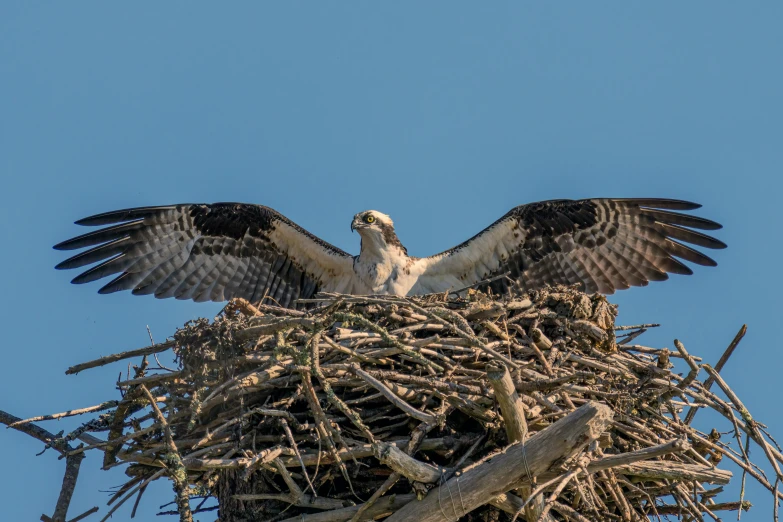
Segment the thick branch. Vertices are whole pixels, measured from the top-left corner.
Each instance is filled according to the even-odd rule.
[[[495,393],[495,397],[500,407],[505,426],[507,437],[510,442],[524,441],[528,430],[524,414],[524,405],[517,392],[508,370],[505,366],[488,366],[486,369],[487,377]]]
[[[507,367],[487,366],[486,371],[488,380],[493,389],[500,408],[509,442],[524,442],[528,432],[528,427],[525,418],[524,405],[518,394]],[[524,512],[526,520],[538,520],[544,508],[544,499],[542,495],[537,495],[537,497],[526,503]],[[532,485],[524,485],[517,489],[519,494],[526,498],[530,496],[532,489]],[[552,517],[543,517],[543,522],[550,522]],[[542,361],[547,360],[541,355]]]
[[[746,501],[741,502],[733,502],[710,504],[708,506],[710,511],[714,512],[719,511],[737,511],[741,509],[744,511],[748,511],[752,506],[751,502]],[[672,505],[668,506],[658,506],[656,509],[659,515],[677,515],[683,511],[679,506]]]
[[[613,414],[607,406],[590,401],[583,406],[532,437],[527,442],[510,445],[502,452],[456,476],[441,486],[430,491],[421,502],[411,502],[389,517],[388,522],[436,522],[455,521],[469,512],[486,503],[499,494],[504,492],[529,473],[536,476],[548,470],[555,462],[572,456],[598,437],[608,427]],[[461,492],[459,503],[441,502],[441,498],[449,498],[457,491]]]
[[[676,439],[667,443],[638,450],[632,452],[609,456],[592,462],[587,467],[588,472],[595,472],[606,469],[635,463],[639,461],[647,460],[669,454],[674,453],[681,453],[691,448],[691,445],[684,439]]]
[[[705,482],[724,485],[728,484],[733,474],[729,471],[701,465],[661,461],[641,462],[633,464],[618,466],[614,469],[630,476],[635,476],[648,479],[667,479],[679,482],[688,481]]]
[[[117,361],[135,357],[159,353],[167,350],[175,345],[175,341],[171,340],[151,346],[110,355],[91,361],[74,365],[68,368],[65,373],[68,375],[77,373],[83,370],[106,365]]]
[[[386,465],[396,472],[406,477],[410,480],[425,483],[433,483],[439,481],[447,471],[445,470],[422,462],[410,456],[403,451],[392,444],[381,442],[377,444],[377,451],[376,455],[380,462]]]

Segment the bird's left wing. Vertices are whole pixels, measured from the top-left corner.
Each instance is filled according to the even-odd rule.
[[[288,308],[298,298],[311,296],[321,288],[351,293],[357,281],[352,268],[353,258],[349,254],[309,233],[271,208],[241,203],[218,203],[214,204],[185,204],[127,209],[92,216],[75,222],[80,225],[112,225],[63,242],[53,247],[61,251],[87,247],[91,248],[60,263],[58,269],[78,268],[103,260],[71,281],[78,284],[120,274],[98,291],[102,294],[131,289],[134,294],[153,294],[159,298],[173,297],[198,301],[221,301],[240,296],[255,302],[268,297],[269,301]]]
[[[516,207],[480,233],[455,248],[431,257],[420,259],[419,286],[436,292],[474,284],[494,276],[507,273],[511,281],[500,279],[491,284],[494,290],[505,291],[511,285],[519,290],[530,290],[553,284],[583,284],[586,292],[612,293],[617,289],[647,285],[649,281],[666,280],[669,273],[692,274],[691,270],[676,258],[706,266],[715,266],[714,260],[680,242],[713,249],[726,247],[725,243],[691,229],[715,230],[722,227],[715,222],[675,211],[697,209],[700,205],[684,201],[667,199],[586,199],[582,200],[551,200]]]

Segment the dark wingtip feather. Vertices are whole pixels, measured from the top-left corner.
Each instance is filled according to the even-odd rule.
[[[719,230],[723,228],[723,225],[719,223],[709,220],[704,219],[705,225],[705,226],[708,225],[712,227],[713,228],[704,228],[707,230]]]
[[[67,250],[71,250],[73,248],[69,248],[67,244],[71,242],[71,240],[65,240],[53,246],[52,248],[59,251]]]
[[[693,210],[701,208],[702,204],[683,200],[663,198],[618,198],[613,201],[634,203],[640,207],[655,209],[680,210]]]
[[[95,262],[100,261],[120,253],[127,248],[126,243],[131,239],[126,236],[117,239],[108,243],[103,244],[86,251],[73,256],[61,262],[54,267],[59,270],[79,268]]]
[[[693,275],[693,271],[690,267],[673,258],[669,261],[673,262],[667,266],[667,270],[671,273],[681,275]]]
[[[172,209],[178,206],[186,206],[189,204],[182,204],[178,205],[154,206],[144,207],[140,207],[125,209],[107,212],[86,217],[76,221],[75,224],[82,226],[96,226],[120,223],[146,217],[159,211]]]
[[[84,280],[83,275],[84,277],[84,274],[80,274],[72,279],[70,282],[75,285],[84,284],[88,282]]]
[[[146,284],[148,285],[136,287],[130,290],[132,295],[148,295],[153,294],[157,286],[152,284]]]
[[[75,268],[79,267],[73,265],[73,257],[65,260],[57,264],[54,268],[57,270],[65,270]]]
[[[125,254],[121,253],[87,270],[76,277],[71,282],[74,284],[82,284],[92,282],[117,273],[122,271],[128,263]]]
[[[664,210],[644,209],[643,214],[663,223],[704,230],[718,230],[722,228],[722,224],[703,218],[687,214],[683,214]]]
[[[128,289],[132,286],[127,284],[132,281],[126,281],[127,278],[133,274],[124,272],[99,289],[98,292],[100,294],[109,294]]]
[[[124,210],[107,212],[86,217],[73,222],[77,225],[84,226],[96,226],[119,223],[133,219],[130,215],[137,209],[126,209]]]
[[[142,219],[120,224],[109,227],[96,230],[67,240],[57,244],[53,247],[58,250],[72,250],[85,247],[90,247],[104,243],[110,242],[127,236],[130,232],[144,227]]]
[[[76,285],[85,284],[102,278],[94,276],[95,271],[89,270],[80,274],[72,279],[71,283]]]
[[[728,247],[724,242],[710,236],[679,226],[658,222],[657,224],[663,231],[667,237],[684,242],[711,249],[724,249]]]
[[[717,266],[717,262],[702,253],[674,240],[667,238],[665,241],[665,247],[669,254],[671,255],[702,266],[708,266],[712,267]]]

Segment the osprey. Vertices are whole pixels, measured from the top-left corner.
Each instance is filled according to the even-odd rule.
[[[679,212],[700,208],[699,204],[671,199],[588,199],[580,200],[550,200],[516,207],[472,238],[445,252],[423,258],[411,257],[396,235],[391,217],[375,210],[362,211],[353,217],[350,228],[362,237],[359,256],[353,256],[317,237],[269,207],[238,203],[190,204],[134,208],[100,214],[79,220],[75,224],[91,226],[112,225],[57,244],[58,251],[93,247],[58,264],[56,269],[72,269],[103,261],[72,280],[77,285],[116,275],[99,293],[129,290],[136,294],[200,301],[222,301],[237,297],[291,307],[299,298],[309,298],[319,291],[358,294],[418,295],[456,290],[485,281],[496,292],[525,292],[548,284],[581,284],[586,292],[606,293],[667,279],[669,273],[689,274],[693,272],[678,259],[706,266],[717,265],[710,258],[682,243],[713,249],[725,248],[725,243],[692,229],[715,230],[722,227],[718,223]]]

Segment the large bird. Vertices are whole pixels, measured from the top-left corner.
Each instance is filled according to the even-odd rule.
[[[117,276],[99,290],[100,294],[130,289],[133,294],[151,294],[159,298],[192,299],[196,301],[222,301],[237,297],[289,307],[319,291],[359,294],[417,295],[455,290],[486,281],[495,292],[521,292],[552,284],[582,284],[584,291],[606,293],[667,279],[669,273],[689,274],[693,273],[680,259],[704,266],[716,266],[712,259],[682,243],[713,249],[725,248],[725,243],[692,229],[714,230],[722,227],[713,221],[678,212],[700,208],[699,204],[671,199],[601,199],[543,201],[516,207],[475,236],[450,250],[425,258],[410,257],[395,232],[392,220],[381,212],[370,210],[355,214],[350,227],[361,235],[360,255],[353,256],[311,234],[270,207],[238,203],[188,204],[135,208],[104,213],[76,221],[83,226],[111,225],[55,245],[58,251],[92,247],[56,265],[58,269],[73,269],[102,261],[75,278],[72,283],[86,283],[110,276]]]

